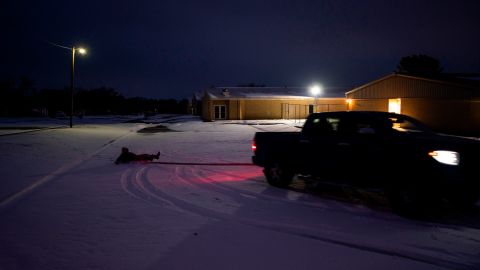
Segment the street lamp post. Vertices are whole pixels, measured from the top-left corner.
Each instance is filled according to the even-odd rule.
[[[74,73],[75,67],[74,69],[75,61],[75,55],[77,51],[81,54],[86,54],[86,49],[79,47],[69,47],[63,46],[50,42],[49,43],[51,44],[58,47],[66,49],[71,51],[71,70],[70,91],[70,100],[71,98],[70,107],[70,128],[74,127],[73,126],[73,122],[74,102]]]
[[[74,72],[75,66],[74,68],[75,60],[75,54],[77,50],[81,54],[85,54],[86,52],[87,51],[83,48],[79,48],[73,47],[71,49],[72,54],[71,69],[71,80],[70,84],[71,94],[71,98],[70,117],[70,128],[74,127],[73,126],[73,122],[74,104]]]

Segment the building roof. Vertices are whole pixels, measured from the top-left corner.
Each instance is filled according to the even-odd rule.
[[[391,95],[398,97],[469,97],[480,96],[480,81],[444,75],[438,76],[434,78],[428,78],[409,75],[397,73],[393,73],[344,93],[349,98],[385,98]]]
[[[205,95],[207,95],[213,99],[303,99],[314,97],[309,92],[308,87],[213,87],[205,90]],[[331,91],[335,89],[326,88],[323,94],[319,95],[318,98],[344,98],[344,94],[342,93]]]

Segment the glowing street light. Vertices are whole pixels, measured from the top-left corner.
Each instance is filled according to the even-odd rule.
[[[70,83],[71,97],[70,119],[70,128],[74,127],[73,126],[73,116],[74,108],[73,104],[74,88],[74,72],[75,66],[74,68],[75,60],[75,55],[78,50],[78,53],[83,55],[87,53],[87,49],[80,47],[69,47],[63,46],[50,42],[49,43],[51,44],[58,47],[65,49],[70,50],[72,54],[71,69],[71,79]]]
[[[315,108],[314,112],[318,111],[317,110],[317,96],[321,95],[323,91],[323,87],[321,85],[317,84],[310,86],[310,92],[314,97],[314,108]]]
[[[76,51],[77,49],[79,53],[82,54],[86,54],[87,52],[87,50],[83,48],[76,48]],[[74,47],[73,49],[75,49]]]
[[[79,47],[80,48],[73,47],[71,48],[70,48],[72,53],[71,72],[71,97],[70,125],[70,128],[74,127],[73,126],[73,120],[74,104],[73,100],[74,94],[74,72],[75,54],[77,50],[79,53],[83,55],[86,54],[86,49]]]

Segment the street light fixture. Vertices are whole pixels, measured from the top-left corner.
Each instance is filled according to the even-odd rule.
[[[80,48],[73,47],[71,48],[70,48],[72,53],[71,72],[71,97],[70,125],[70,128],[74,127],[73,126],[73,117],[74,107],[73,103],[74,91],[74,72],[75,54],[77,50],[81,55],[86,54],[86,49],[79,47]]]
[[[78,53],[83,55],[87,53],[87,49],[80,47],[68,47],[49,42],[51,44],[58,47],[72,51],[71,52],[72,57],[71,66],[71,76],[70,87],[71,97],[70,118],[70,128],[74,127],[73,126],[73,116],[74,108],[73,104],[74,88],[74,72],[75,66],[74,68],[75,60],[75,55],[78,50]]]
[[[310,86],[310,92],[314,97],[314,112],[317,112],[317,96],[321,94],[323,91],[323,87],[321,85],[317,84]]]

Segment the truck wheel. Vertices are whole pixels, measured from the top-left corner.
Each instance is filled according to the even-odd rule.
[[[286,168],[281,163],[274,161],[276,162],[270,162],[265,166],[264,171],[267,181],[270,185],[278,187],[287,187],[292,181],[294,174],[290,169]]]
[[[406,214],[410,213],[415,210],[417,202],[417,194],[411,188],[403,187],[404,186],[399,187],[397,186],[395,190],[390,190],[388,195],[391,206],[394,211],[402,214]]]
[[[401,215],[412,217],[419,217],[424,215],[429,205],[434,204],[434,197],[429,195],[423,188],[417,186],[405,184],[398,184],[388,190],[388,197],[393,211]]]
[[[473,208],[478,201],[480,200],[480,195],[470,193],[467,191],[462,194],[457,195],[452,198],[449,198],[448,201],[456,208],[462,209],[466,209]]]

